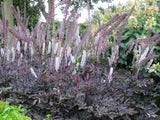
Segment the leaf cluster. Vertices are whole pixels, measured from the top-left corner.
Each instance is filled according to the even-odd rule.
[[[95,4],[99,2],[99,1],[104,2],[110,2],[113,0],[71,0],[71,5],[72,5],[74,9],[78,9],[83,8],[87,6],[87,3],[89,5],[92,10],[94,6],[94,4]]]
[[[132,66],[132,61],[134,54],[135,51],[134,50],[130,51],[130,52],[126,58],[126,56],[124,50],[128,44],[136,39],[142,38],[147,35],[147,31],[146,27],[150,26],[152,27],[151,32],[148,37],[152,36],[155,34],[160,32],[159,25],[158,20],[159,22],[158,6],[160,5],[158,1],[157,4],[157,6],[155,1],[145,0],[143,3],[137,0],[134,3],[130,1],[127,1],[126,6],[120,5],[120,4],[116,6],[109,6],[108,9],[103,10],[103,9],[98,10],[100,11],[95,11],[95,13],[92,20],[93,25],[92,26],[94,31],[96,30],[99,25],[105,23],[105,22],[110,20],[117,12],[119,13],[123,13],[130,10],[130,6],[135,5],[135,8],[132,14],[129,18],[128,22],[125,27],[122,36],[122,40],[120,44],[119,54],[118,67],[121,68]],[[152,55],[159,55],[159,43],[158,43],[153,47],[155,47],[153,53],[152,51]],[[116,32],[120,30],[119,28],[117,31],[114,31],[113,36],[109,37],[110,41],[112,41],[113,43],[115,36],[116,38],[117,34]],[[152,8],[155,8],[154,12],[149,16],[147,10]],[[151,16],[150,18],[151,15],[153,19],[154,17],[154,23],[157,22],[155,26],[151,24],[153,20],[150,20]],[[107,49],[106,50],[106,54],[107,54],[112,51],[110,50],[112,49]],[[160,59],[158,58],[153,61],[157,63]],[[149,20],[151,21],[147,23],[147,20]]]
[[[7,101],[4,102],[0,101],[0,120],[31,120],[31,118],[26,116],[24,116],[26,111],[26,109],[25,108],[21,108],[22,106],[21,105],[17,106],[13,106],[9,105],[9,102]]]

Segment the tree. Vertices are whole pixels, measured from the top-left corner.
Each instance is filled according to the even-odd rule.
[[[10,6],[13,5],[13,0],[6,0],[4,1],[4,5],[5,19],[5,24],[7,19],[9,27],[13,28],[14,27],[13,18],[13,14],[12,10]],[[13,46],[14,40],[13,42],[11,37],[12,37],[11,33],[8,32],[8,39],[7,44],[7,48],[11,49],[11,47]]]
[[[114,0],[92,0],[94,1],[90,0],[60,0],[60,1],[58,5],[62,5],[62,4],[67,2],[70,1],[71,7],[72,8],[71,11],[73,10],[77,10],[78,12],[78,10],[87,6],[87,4],[89,4],[91,9],[93,9],[93,5],[94,7],[93,3],[98,3],[99,1],[104,2],[110,2]],[[46,20],[48,15],[48,14],[45,10],[44,0],[37,0],[38,4],[36,5],[38,5],[40,10],[44,16]],[[48,0],[48,4],[50,1],[53,1],[51,0]],[[56,0],[53,0],[54,1]]]
[[[37,4],[38,0],[1,0],[0,1],[1,2],[5,1],[4,2],[4,3],[8,1],[11,2],[13,3],[11,4],[15,7],[18,7],[20,9],[20,13],[22,17],[30,18],[29,19],[28,24],[28,28],[31,29],[31,27],[34,27],[38,21],[39,17],[40,17],[40,13],[39,4]],[[10,9],[10,5],[8,5],[7,7],[8,11]],[[16,22],[14,19],[14,24],[16,24]],[[43,0],[39,0],[41,1]]]
[[[96,5],[99,1],[104,2],[110,2],[114,0],[72,0],[71,3],[71,5],[75,8],[73,9],[77,8],[75,9],[83,8],[88,4],[89,4],[91,9],[93,9],[94,5],[93,6],[94,2]]]
[[[40,16],[40,12],[39,7],[37,3],[37,0],[14,0],[13,3],[13,4],[15,7],[19,7],[21,15],[22,16],[28,18],[29,18],[28,24],[28,28],[30,29],[35,26],[38,21]]]

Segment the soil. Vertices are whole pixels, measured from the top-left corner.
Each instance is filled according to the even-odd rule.
[[[155,85],[154,79],[150,78],[139,77],[137,80],[134,76],[129,70],[124,70],[122,69],[114,71],[112,83],[108,83],[108,75],[109,67],[104,64],[100,64],[96,63],[92,64],[89,60],[84,70],[80,68],[76,75],[72,75],[69,67],[66,67],[60,70],[59,73],[55,72],[49,72],[47,66],[40,64],[38,60],[32,60],[32,62],[25,61],[18,66],[17,62],[8,63],[6,62],[1,62],[0,67],[0,90],[3,92],[0,94],[0,98],[5,98],[5,100],[9,101],[11,105],[21,104],[29,110],[26,115],[30,117],[34,120],[43,120],[47,114],[51,115],[50,119],[53,120],[157,120],[158,115],[160,115],[160,83],[157,81]],[[33,68],[38,77],[37,78],[31,73],[30,68]],[[13,89],[5,89],[10,86]]]

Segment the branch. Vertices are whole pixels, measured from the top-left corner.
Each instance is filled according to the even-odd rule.
[[[43,2],[41,1],[43,0],[37,0],[38,2],[38,6],[40,10],[45,18],[46,20],[48,15],[49,14],[45,11],[45,7]]]
[[[31,38],[27,36],[22,36],[14,30],[9,27],[8,26],[8,31],[12,33],[12,35],[16,37],[16,38],[26,42],[33,41],[33,42],[37,40],[36,39],[32,37]]]

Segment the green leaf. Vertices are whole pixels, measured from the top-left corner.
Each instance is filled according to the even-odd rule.
[[[13,114],[17,117],[21,116],[19,114],[19,113],[14,112]]]
[[[151,73],[145,72],[144,71],[143,76],[147,78],[151,77]]]
[[[7,87],[4,89],[8,90],[12,89],[12,87]]]
[[[18,73],[16,73],[16,79],[20,78],[18,77]]]
[[[43,62],[42,65],[43,66],[47,63],[45,62]]]
[[[121,42],[120,47],[125,48],[126,47],[126,43],[122,43]]]
[[[122,38],[122,40],[124,40],[128,39],[129,36],[127,35],[123,35]]]
[[[51,115],[49,114],[48,113],[47,118],[50,118]]]
[[[48,71],[45,69],[43,73],[44,74]]]
[[[160,73],[159,72],[155,72],[155,74],[159,77],[160,77]]]
[[[5,108],[3,112],[5,113],[6,112],[10,109],[10,107],[6,107],[8,108]]]
[[[72,75],[75,75],[76,73],[76,71],[74,71],[73,70]]]
[[[134,40],[136,39],[133,37],[132,36],[126,44],[127,45]]]
[[[5,119],[9,116],[8,115],[7,113],[6,115],[1,118]]]
[[[126,37],[127,36],[132,34],[132,30],[127,31],[129,32],[125,32]]]
[[[132,34],[137,37],[135,38],[140,38],[140,35],[137,33]]]
[[[126,82],[130,81],[130,79],[131,78],[127,77],[123,80]]]
[[[77,57],[76,61],[79,62],[79,60],[82,56],[82,53],[80,52],[78,57]]]
[[[138,25],[141,27],[143,27],[143,23],[142,22],[138,22]]]

